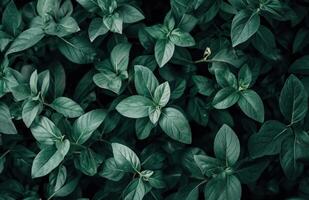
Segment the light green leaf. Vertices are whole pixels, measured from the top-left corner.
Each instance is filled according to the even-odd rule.
[[[184,47],[188,47],[193,46],[195,45],[195,41],[193,37],[188,33],[184,31],[179,28],[177,28],[173,30],[169,36],[170,41],[177,46]]]
[[[36,121],[35,121],[31,127],[31,130],[32,134],[37,141],[44,144],[51,145],[60,140],[64,137],[63,136],[60,131],[51,120],[50,120],[46,117],[42,116]]]
[[[42,29],[34,27],[35,28],[30,28],[24,31],[17,36],[10,46],[6,53],[6,55],[7,55],[25,50],[33,46],[37,43],[44,37],[44,33]]]
[[[159,124],[163,131],[170,137],[175,140],[186,144],[190,144],[192,141],[191,131],[189,123],[183,114],[178,110],[174,108],[170,107],[162,110],[162,116],[159,121]]]
[[[112,143],[112,149],[116,165],[122,170],[128,172],[139,172],[141,169],[141,164],[139,159],[135,153],[128,147],[124,145],[117,143]]]
[[[133,96],[128,97],[123,100],[116,106],[116,110],[122,115],[129,118],[140,118],[148,116],[148,111],[149,107],[153,105],[152,101],[149,99],[145,97],[137,95],[133,95]]]
[[[117,33],[122,34],[123,24],[123,19],[120,15],[119,13],[115,12],[114,14],[105,16],[103,19],[103,21],[106,27],[111,31]]]
[[[73,126],[73,138],[77,144],[82,144],[86,142],[91,136],[94,131],[101,125],[107,115],[105,111],[101,109],[97,109],[88,112],[79,117],[74,123]]]
[[[166,106],[169,101],[171,92],[170,87],[168,82],[165,82],[161,84],[155,89],[153,100],[156,104],[160,106],[161,108]]]
[[[50,105],[51,107],[59,113],[63,114],[66,117],[73,118],[81,116],[84,112],[80,105],[78,104],[74,101],[69,98],[65,97],[57,97]]]
[[[133,180],[130,184],[129,182],[129,184],[126,188],[123,193],[124,199],[125,200],[142,200],[143,198],[146,194],[146,189],[144,184],[141,178]]]
[[[77,22],[76,21],[73,17],[68,16],[68,17],[63,18],[58,22],[57,26],[57,30],[56,35],[59,37],[64,37],[70,35],[70,34],[78,32],[80,29]]]
[[[52,14],[56,9],[56,5],[57,5],[54,0],[38,0],[37,3],[37,11],[40,16],[44,16],[48,14]]]
[[[17,134],[17,131],[11,117],[10,111],[9,107],[5,104],[1,102],[0,103],[0,133],[7,134]]]
[[[157,62],[159,66],[159,67],[163,67],[172,57],[174,53],[175,47],[175,46],[171,41],[164,39],[158,39],[155,45],[155,57]]]
[[[36,178],[44,176],[48,174],[54,169],[61,163],[68,152],[70,147],[70,142],[67,140],[65,140],[58,143],[57,148],[54,146],[50,146],[40,151],[36,156],[33,161],[31,172],[32,178]]]
[[[88,33],[90,41],[92,42],[98,37],[107,33],[108,31],[107,27],[104,24],[102,19],[100,18],[93,18],[91,22],[88,29]]]
[[[222,161],[212,157],[205,155],[194,155],[194,160],[197,165],[203,174],[204,175],[205,175],[208,177],[213,177],[213,175],[215,175],[221,172],[224,168],[224,164]]]
[[[119,10],[120,15],[122,16],[124,24],[125,23],[133,23],[144,19],[145,18],[141,12],[141,11],[134,7],[128,4],[124,4],[118,8]]]
[[[135,65],[134,68],[134,81],[136,90],[138,94],[144,96],[149,97],[153,97],[154,92],[157,87],[158,87],[159,83],[157,79],[154,75],[152,71],[148,68],[140,65]]]
[[[238,73],[238,79],[239,89],[245,89],[249,88],[250,85],[252,81],[252,74],[250,68],[249,69],[248,65],[244,65],[240,70]]]
[[[131,47],[131,44],[127,43],[120,43],[122,44],[117,44],[113,49],[110,56],[111,62],[114,68],[115,73],[116,73],[127,70],[128,65],[129,61],[129,55]]]
[[[29,128],[36,117],[41,111],[43,106],[42,105],[39,101],[35,101],[29,100],[24,104],[22,111],[22,117],[23,121],[28,128]]]
[[[117,94],[119,94],[122,85],[122,81],[120,77],[118,76],[113,72],[109,70],[102,70],[101,73],[96,74],[93,76],[93,80],[96,85],[101,88],[110,90],[111,91]]]
[[[160,108],[156,106],[153,106],[149,108],[149,118],[151,122],[155,125],[158,121],[161,115],[161,110]]]
[[[102,171],[99,172],[99,175],[110,180],[114,181],[118,181],[123,178],[123,177],[125,174],[127,172],[121,169],[120,169],[116,163],[114,158],[109,158],[104,162],[103,166]]]

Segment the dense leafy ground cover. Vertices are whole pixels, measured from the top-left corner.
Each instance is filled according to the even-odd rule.
[[[24,1],[0,0],[0,7],[0,162],[0,199],[71,199],[182,200],[194,200],[283,199],[296,200],[309,199],[309,176],[308,172],[309,150],[309,122],[308,105],[309,81],[309,0],[169,0],[152,1],[144,0],[43,0]]]

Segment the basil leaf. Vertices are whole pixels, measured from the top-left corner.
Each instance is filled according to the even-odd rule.
[[[48,174],[54,169],[61,163],[68,152],[70,147],[70,143],[68,140],[64,140],[64,141],[59,143],[57,147],[57,148],[53,146],[48,147],[40,151],[36,156],[33,161],[31,172],[32,178],[36,178],[44,176]]]
[[[284,117],[292,124],[297,122],[303,119],[305,116],[307,112],[308,108],[308,96],[305,90],[303,85],[297,77],[293,75],[290,75],[286,81],[281,91],[280,97],[279,100],[279,104],[280,110]]]
[[[106,112],[104,110],[100,109],[96,109],[88,112],[82,115],[74,122],[73,127],[73,134],[72,136],[74,140],[77,144],[82,144],[86,142],[92,135],[93,132],[101,125],[104,120],[106,116]]]
[[[136,90],[138,94],[144,96],[148,97],[152,97],[154,93],[156,88],[158,87],[159,83],[157,79],[149,68],[139,65],[135,65],[134,68],[134,81]]]
[[[186,144],[190,144],[192,141],[191,131],[190,126],[187,120],[183,114],[178,110],[174,108],[170,107],[168,108],[164,108],[162,111],[162,116],[159,121],[159,124],[163,131],[170,137],[175,140]]]
[[[170,97],[170,87],[168,82],[163,82],[165,83],[161,84],[155,89],[154,94],[153,100],[155,103],[161,107],[165,107],[169,101]]]
[[[16,36],[18,33],[22,23],[22,18],[21,14],[18,10],[14,2],[15,1],[10,1],[3,12],[2,20],[2,24],[7,32],[14,36]]]
[[[124,44],[119,44],[115,46],[111,52],[111,62],[114,68],[114,70],[117,74],[119,71],[123,71],[127,70],[128,65],[129,61],[129,54],[131,47],[131,45],[127,43],[122,43]]]
[[[213,99],[212,104],[214,108],[219,109],[224,109],[228,108],[232,106],[239,100],[240,96],[237,90],[233,88],[229,87],[225,88],[224,88],[218,91]]]
[[[137,95],[133,95],[133,96],[128,97],[123,100],[116,106],[116,110],[122,115],[129,118],[140,118],[148,116],[148,111],[149,107],[153,104],[151,100],[145,97]]]
[[[24,105],[22,111],[22,117],[23,121],[27,127],[30,127],[32,123],[38,114],[41,112],[42,108],[42,104],[40,102],[36,101],[28,100]]]
[[[62,114],[66,117],[73,118],[81,116],[84,112],[80,105],[79,105],[74,101],[69,98],[65,97],[59,97],[55,99],[50,105],[53,109]]]
[[[17,134],[17,131],[15,126],[12,120],[12,119],[9,107],[5,104],[1,102],[0,103],[0,133],[9,134]]]
[[[119,168],[125,171],[130,172],[138,172],[141,170],[141,166],[139,158],[137,156],[131,149],[124,145],[117,143],[112,143],[112,149],[115,161],[115,162]]]
[[[219,130],[217,134],[216,135],[214,142],[214,150],[216,158],[221,160],[224,161],[226,166],[231,166],[235,164],[239,157],[240,151],[240,144],[237,136],[235,133],[228,125],[224,124]]]
[[[155,57],[157,62],[159,66],[159,67],[163,67],[172,57],[175,49],[175,45],[170,41],[165,39],[161,39],[157,41],[155,45]]]
[[[146,193],[146,189],[144,184],[141,178],[140,178],[132,181],[123,192],[124,200],[142,200]]]
[[[136,8],[130,5],[125,5],[127,4],[123,5],[118,8],[119,10],[120,15],[123,17],[123,22],[126,23],[133,23],[144,19],[145,18],[141,12]]]
[[[107,27],[104,24],[101,18],[94,18],[91,22],[88,29],[88,33],[90,41],[92,42],[98,37],[107,33],[108,31]]]
[[[118,181],[122,179],[126,172],[127,171],[123,171],[125,170],[120,169],[116,163],[114,158],[109,158],[104,162],[103,167],[101,172],[99,172],[99,175],[110,180],[114,181]]]
[[[233,19],[232,23],[231,34],[232,46],[234,47],[246,41],[253,35],[257,32],[260,25],[260,18],[258,13],[256,12],[251,13],[250,11],[246,10],[242,10],[236,14]]]
[[[184,47],[188,47],[193,46],[195,45],[195,41],[193,37],[188,33],[184,31],[179,28],[177,28],[173,30],[169,36],[170,41],[177,46]]]

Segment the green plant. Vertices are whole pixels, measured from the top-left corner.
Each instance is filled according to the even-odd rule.
[[[308,154],[309,144],[309,120],[308,105],[309,83],[309,0],[190,0],[151,1],[135,0],[41,0],[23,1],[1,0],[0,8],[0,199],[70,199],[181,200],[211,200],[276,199],[303,200],[309,198]]]

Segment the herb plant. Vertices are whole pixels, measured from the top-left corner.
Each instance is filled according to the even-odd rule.
[[[63,199],[92,200],[114,199],[137,200],[211,200],[270,199],[309,200],[309,118],[308,105],[309,83],[309,1],[305,0],[144,0],[32,0],[28,1],[0,0],[0,199],[10,200]]]

